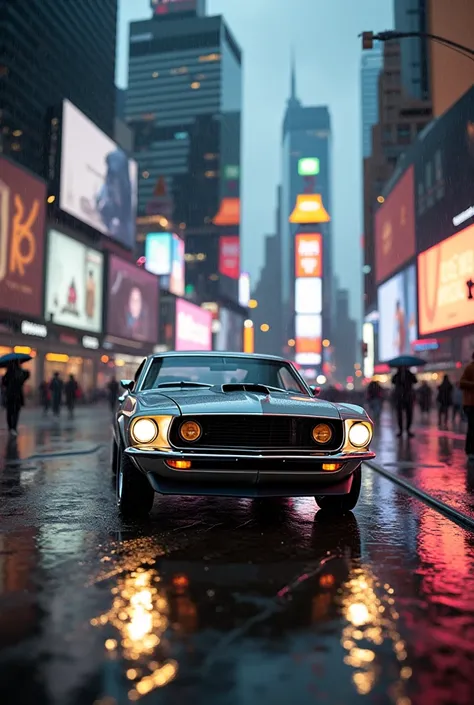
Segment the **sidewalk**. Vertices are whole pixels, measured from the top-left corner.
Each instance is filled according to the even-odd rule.
[[[439,430],[436,421],[434,413],[428,426],[416,421],[412,429],[416,436],[411,439],[404,436],[399,439],[396,435],[398,427],[390,411],[383,411],[381,422],[375,432],[372,446],[378,455],[374,462],[386,470],[405,479],[423,491],[468,516],[474,519],[474,468],[468,468],[464,447],[465,436],[463,432],[464,426],[458,426],[453,430]]]

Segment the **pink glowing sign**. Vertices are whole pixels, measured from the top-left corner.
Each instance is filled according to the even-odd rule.
[[[175,351],[208,351],[212,350],[212,313],[209,311],[178,297],[176,301],[175,346]]]

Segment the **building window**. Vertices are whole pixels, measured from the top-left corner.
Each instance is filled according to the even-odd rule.
[[[195,81],[191,83],[190,86],[193,90],[195,90],[199,89],[201,85],[200,82],[196,81]]]
[[[209,170],[204,173],[205,177],[210,179],[211,178],[216,178],[217,176],[217,172],[212,170]]]
[[[221,57],[222,56],[218,53],[210,53],[212,54],[203,55],[199,56],[199,62],[209,62],[220,61]]]
[[[205,153],[204,156],[204,160],[209,161],[215,160],[218,158],[218,154],[214,153]]]

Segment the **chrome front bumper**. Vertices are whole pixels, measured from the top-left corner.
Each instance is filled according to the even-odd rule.
[[[375,458],[375,453],[369,451],[346,453],[341,452],[324,455],[304,455],[245,452],[207,453],[141,449],[129,447],[124,451],[132,460],[138,469],[146,474],[155,491],[166,494],[249,496],[313,496],[317,494],[348,494],[352,484],[352,475],[362,462]],[[185,470],[172,468],[165,462],[171,460],[191,461],[191,468]],[[333,471],[322,470],[323,463],[341,463],[340,469]]]

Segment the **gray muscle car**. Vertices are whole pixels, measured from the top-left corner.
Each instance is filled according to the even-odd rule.
[[[211,352],[173,352],[148,357],[142,362],[133,380],[121,380],[124,391],[114,422],[112,464],[116,479],[117,502],[123,516],[146,514],[152,509],[154,494],[213,495],[248,497],[280,497],[313,496],[321,509],[342,514],[354,508],[359,496],[361,484],[361,462],[376,456],[369,448],[374,426],[363,408],[349,404],[333,404],[317,398],[318,391],[308,386],[291,362],[274,356]]]

